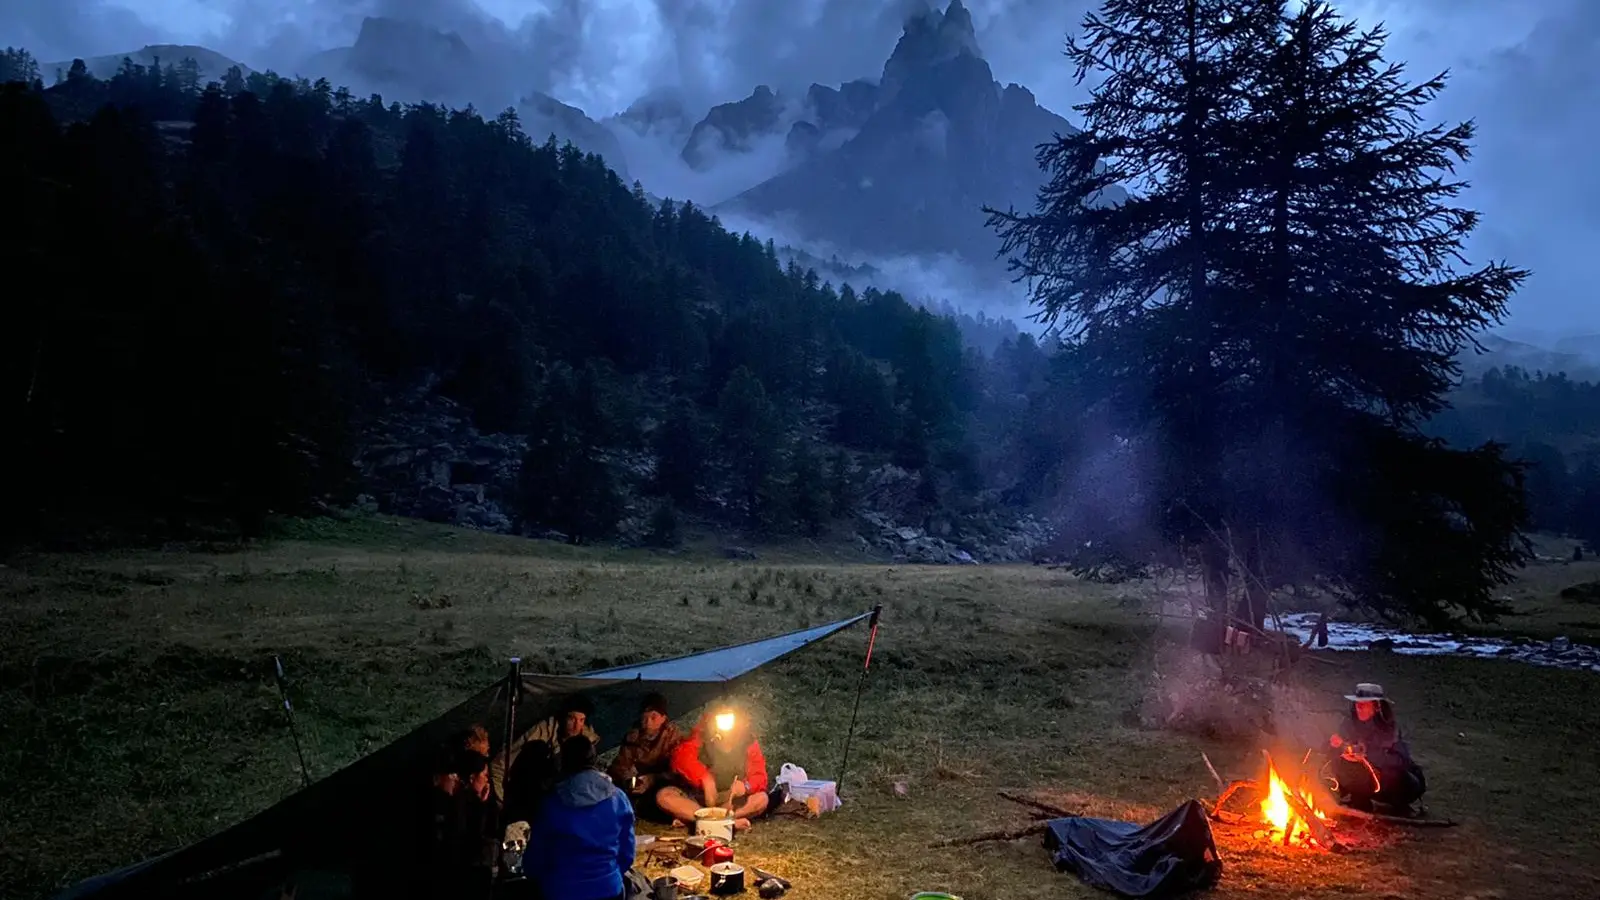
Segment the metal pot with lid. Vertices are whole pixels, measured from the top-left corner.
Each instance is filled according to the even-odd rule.
[[[730,862],[723,862],[710,867],[710,891],[713,895],[724,896],[743,892],[745,888],[745,869],[740,865]]]

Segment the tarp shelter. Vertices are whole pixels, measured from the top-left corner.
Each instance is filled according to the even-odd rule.
[[[426,784],[429,755],[453,734],[472,723],[484,724],[497,751],[504,746],[509,674],[473,697],[384,747],[296,793],[254,817],[188,847],[80,883],[56,895],[56,900],[140,898],[277,898],[276,887],[291,877],[300,888],[298,900],[352,895],[396,896],[391,890],[406,879],[405,860],[395,856],[413,816],[411,787]],[[562,699],[577,692],[587,695],[594,705],[593,726],[601,736],[601,752],[615,747],[636,718],[639,704],[648,692],[661,692],[681,711],[702,707],[752,671],[873,616],[871,612],[774,637],[670,659],[567,676],[520,674],[515,715],[519,731],[554,713]]]

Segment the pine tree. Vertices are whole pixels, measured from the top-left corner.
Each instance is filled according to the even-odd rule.
[[[681,526],[676,506],[669,497],[657,504],[652,512],[646,536],[646,543],[650,546],[663,549],[674,549],[682,544]]]
[[[790,509],[798,525],[808,534],[814,536],[821,532],[829,517],[830,505],[821,465],[815,450],[808,441],[802,440],[796,444],[792,456],[792,474],[790,488]]]
[[[748,368],[740,367],[734,371],[719,397],[719,413],[724,450],[733,471],[734,486],[748,524],[754,527],[773,523],[781,510],[781,485],[778,480],[780,461],[777,450],[781,434],[776,414],[762,384]]]
[[[12,82],[19,82],[30,86],[41,80],[39,65],[32,54],[21,48],[7,47],[0,51],[0,85]]]
[[[828,469],[828,491],[831,515],[835,518],[843,518],[849,516],[853,510],[857,501],[855,481],[852,474],[851,462],[848,453],[841,448],[835,451]]]
[[[1455,354],[1472,330],[1497,321],[1525,273],[1496,263],[1463,275],[1452,268],[1478,217],[1449,203],[1461,186],[1448,175],[1467,150],[1472,127],[1417,127],[1418,109],[1442,89],[1442,78],[1411,86],[1382,58],[1383,32],[1357,32],[1317,2],[1289,16],[1279,0],[1110,0],[1084,22],[1087,38],[1068,47],[1080,73],[1105,76],[1084,108],[1085,132],[1060,139],[1040,154],[1051,175],[1038,213],[990,212],[1015,269],[1029,280],[1042,316],[1059,327],[1126,429],[1156,449],[1151,514],[1169,543],[1202,547],[1211,603],[1221,609],[1227,561],[1242,571],[1247,597],[1241,617],[1261,622],[1268,589],[1278,583],[1330,583],[1350,602],[1437,618],[1496,612],[1492,591],[1524,557],[1520,473],[1497,446],[1455,452],[1420,435],[1420,421],[1442,405]],[[1111,197],[1116,184],[1130,191],[1125,201]]]
[[[532,417],[532,436],[522,463],[518,487],[520,511],[524,523],[544,525],[563,531],[574,544],[611,535],[621,514],[621,502],[613,477],[600,454],[602,417],[592,385],[592,369],[580,375],[561,365],[552,371],[545,396]]]
[[[704,476],[707,448],[701,436],[698,418],[692,405],[686,400],[680,398],[673,403],[666,417],[653,436],[653,448],[656,455],[656,464],[653,482],[654,490],[669,498],[678,506],[686,508],[693,506]]]

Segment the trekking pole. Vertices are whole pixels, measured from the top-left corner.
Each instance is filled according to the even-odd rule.
[[[841,796],[843,793],[844,777],[847,771],[851,744],[856,723],[863,689],[869,670],[882,608],[881,603],[874,606],[870,621],[869,642],[862,671],[858,681],[850,725],[848,731],[840,770],[836,782],[836,790]]]
[[[309,787],[311,783],[308,766],[304,755],[294,716],[294,712],[288,691],[285,671],[280,657],[276,653],[273,657],[275,669],[275,678],[286,713],[286,719],[293,741],[300,768],[303,787]]]
[[[512,749],[516,728],[516,710],[520,697],[520,657],[512,657],[509,662],[509,673],[507,683],[507,703],[502,752],[502,769],[499,788],[502,795],[498,799],[500,806],[498,820],[502,831],[508,823],[504,821],[506,813],[506,802],[512,762]]]

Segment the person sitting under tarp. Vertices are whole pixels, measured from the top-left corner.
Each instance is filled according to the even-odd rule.
[[[544,796],[559,778],[561,745],[565,739],[581,735],[598,744],[599,737],[587,722],[593,711],[591,701],[579,693],[565,699],[556,715],[537,721],[510,745],[509,770],[505,753],[497,753],[490,759],[489,778],[495,801],[505,809],[507,822],[527,818],[537,810]]]
[[[1351,704],[1350,713],[1329,741],[1329,760],[1324,769],[1330,780],[1330,787],[1342,803],[1358,810],[1371,811],[1375,804],[1405,810],[1421,798],[1427,788],[1423,771],[1415,762],[1397,724],[1392,703],[1385,696],[1381,684],[1360,683],[1352,695],[1345,695]]]
[[[656,800],[658,794],[670,781],[672,754],[684,739],[680,730],[670,719],[665,698],[660,693],[651,693],[642,700],[639,725],[628,732],[618,753],[608,769],[611,779],[628,794],[637,818],[671,820],[659,807]]]
[[[627,799],[606,775],[597,770],[594,744],[582,735],[563,740],[560,755],[562,776],[532,822],[523,870],[538,881],[545,900],[623,900],[624,875],[633,864],[635,854],[634,813]]]
[[[437,753],[427,803],[428,834],[422,850],[427,876],[414,883],[425,897],[439,899],[488,895],[494,861],[494,813],[488,779],[488,734],[481,726],[474,726],[455,737]]]
[[[673,783],[659,792],[656,799],[661,809],[677,821],[691,822],[703,798],[705,807],[718,807],[719,798],[726,799],[725,808],[731,809],[738,830],[749,829],[752,819],[767,812],[769,779],[762,749],[746,720],[729,709],[721,709],[715,715],[705,714],[672,756]]]

